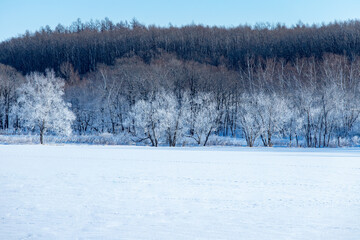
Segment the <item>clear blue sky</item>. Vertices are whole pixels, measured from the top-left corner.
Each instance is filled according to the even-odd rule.
[[[176,26],[180,26],[192,23],[199,23],[207,25],[235,26],[246,23],[252,25],[259,22],[284,23],[290,26],[297,23],[300,19],[303,23],[327,23],[336,20],[360,19],[360,0],[235,0],[183,0],[179,1],[165,0],[44,0],[0,0],[0,41],[22,34],[27,30],[33,31],[37,30],[42,26],[49,25],[52,29],[59,23],[68,26],[79,17],[83,22],[93,19],[102,19],[106,17],[115,22],[122,20],[129,20],[135,18],[145,25],[153,24],[162,26],[166,26],[170,23]]]

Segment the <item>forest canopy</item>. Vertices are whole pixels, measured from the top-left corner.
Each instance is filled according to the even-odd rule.
[[[78,73],[83,74],[96,70],[99,63],[113,65],[118,57],[137,56],[147,63],[163,53],[171,54],[180,60],[187,61],[193,61],[214,66],[223,65],[232,70],[246,69],[248,58],[252,58],[256,60],[273,58],[293,62],[297,59],[313,57],[321,60],[326,53],[344,55],[352,59],[360,54],[360,24],[358,20],[310,26],[299,23],[291,28],[281,24],[274,25],[264,24],[258,24],[254,26],[241,25],[237,27],[224,27],[195,25],[160,27],[152,25],[146,26],[134,19],[130,23],[126,22],[114,23],[107,18],[101,21],[92,21],[84,23],[79,19],[70,26],[66,27],[59,24],[52,30],[48,25],[33,33],[27,32],[21,36],[0,43],[0,63],[11,66],[24,74],[36,71],[43,72],[47,69],[53,69],[59,73],[62,63],[70,63]]]

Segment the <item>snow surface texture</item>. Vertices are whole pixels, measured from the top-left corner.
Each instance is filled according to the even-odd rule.
[[[260,239],[360,239],[360,151],[355,149],[327,149],[323,150],[305,149],[192,148],[163,148],[108,146],[86,146],[70,145],[62,146],[12,145],[8,146],[0,145],[0,239]]]

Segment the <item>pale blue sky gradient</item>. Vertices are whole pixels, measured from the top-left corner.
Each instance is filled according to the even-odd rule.
[[[170,23],[176,26],[180,26],[194,23],[199,24],[225,26],[229,27],[241,24],[270,23],[284,23],[290,26],[296,24],[300,19],[303,23],[312,24],[317,24],[360,18],[360,0],[354,0],[240,0],[184,0],[180,1],[162,0],[95,0],[0,0],[0,41],[23,34],[27,30],[34,31],[48,24],[52,29],[59,23],[68,26],[78,18],[85,22],[91,19],[100,20],[107,17],[114,22],[125,20],[131,21],[134,17],[140,22],[146,25],[153,24],[166,27]]]

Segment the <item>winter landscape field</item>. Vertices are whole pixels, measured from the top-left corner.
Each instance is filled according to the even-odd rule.
[[[161,148],[118,146],[54,145],[0,145],[0,239],[250,239],[355,239],[360,239],[360,150],[356,148],[350,149],[322,149],[244,148]]]

